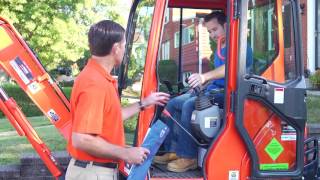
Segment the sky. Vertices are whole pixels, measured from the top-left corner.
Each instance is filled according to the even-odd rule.
[[[116,7],[122,10],[123,10],[121,14],[121,15],[126,21],[128,18],[132,2],[132,0],[118,0],[118,7]],[[124,24],[125,26],[127,25],[125,24]]]

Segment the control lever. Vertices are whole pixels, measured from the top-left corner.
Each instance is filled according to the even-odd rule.
[[[202,92],[200,87],[198,86],[194,88],[194,91],[197,97],[201,92]]]
[[[187,130],[174,118],[172,116],[165,108],[162,112],[163,115],[170,118],[175,123],[189,136],[190,136],[193,141],[199,146],[207,146],[207,144],[203,144],[198,141],[191,133]]]
[[[253,74],[249,74],[244,77],[244,78],[249,81],[250,85],[250,87],[249,91],[254,94],[256,95],[263,96],[268,96],[268,92],[269,86],[267,80],[262,77]]]
[[[252,74],[247,74],[243,77],[247,80],[249,80],[253,81],[258,84],[267,84],[267,80],[260,76],[259,76]]]
[[[166,80],[162,81],[162,83],[166,86],[168,90],[170,95],[173,95],[174,94],[172,86],[170,82]]]

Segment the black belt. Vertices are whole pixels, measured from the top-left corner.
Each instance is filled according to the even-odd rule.
[[[96,162],[92,162],[92,164],[92,165],[108,168],[113,168],[113,169],[118,167],[118,164],[116,163],[111,162],[105,163]],[[79,167],[86,168],[88,164],[90,164],[91,162],[89,161],[87,161],[75,160],[74,165]]]

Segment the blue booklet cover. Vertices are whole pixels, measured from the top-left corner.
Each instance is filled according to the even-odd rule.
[[[129,176],[128,176],[127,180],[144,180],[146,177],[149,169],[151,165],[152,161],[160,146],[162,144],[169,132],[169,129],[167,125],[162,122],[162,121],[158,120],[156,123],[151,126],[148,131],[142,145],[141,146],[146,148],[149,149],[150,153],[145,161],[140,165],[133,165],[130,170]]]

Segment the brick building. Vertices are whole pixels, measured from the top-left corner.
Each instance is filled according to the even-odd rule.
[[[206,28],[202,24],[200,17],[212,11],[208,10],[187,9],[183,11],[182,34],[182,44],[181,48],[182,62],[182,72],[207,72],[209,69],[209,63],[208,59],[212,52],[210,48],[209,39],[209,35]],[[179,56],[180,16],[180,9],[168,8],[166,13],[164,29],[161,45],[160,56],[159,55],[160,60],[175,60],[177,65],[179,60]],[[200,66],[198,65],[203,64]]]
[[[303,54],[304,56],[306,69],[311,70],[309,71],[314,72],[315,70],[320,68],[320,39],[319,35],[320,23],[320,4],[319,0],[300,0],[301,15],[302,27],[302,32],[303,36],[302,39],[304,48],[303,49]]]

